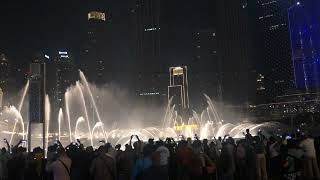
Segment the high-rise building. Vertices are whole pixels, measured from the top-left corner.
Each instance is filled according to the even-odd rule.
[[[185,110],[189,109],[190,104],[189,103],[189,94],[188,77],[188,73],[187,66],[182,66],[184,67],[170,67],[169,71],[170,73],[170,84],[168,87],[168,100],[173,97],[172,102],[172,103],[176,105],[176,109],[180,112],[182,111],[180,110]]]
[[[132,27],[132,36],[133,54],[137,59],[140,65],[148,61],[151,65],[150,61],[153,63],[159,59],[160,53],[160,33],[161,29],[160,24],[160,0],[132,0],[130,8],[130,15]]]
[[[45,147],[45,138],[43,138],[45,135],[45,105],[46,83],[46,68],[45,63],[43,57],[39,57],[34,58],[36,59],[30,64],[29,87],[29,117],[28,140],[28,147],[29,151],[35,147],[40,146]]]
[[[110,59],[112,42],[108,41],[110,35],[108,25],[110,18],[105,9],[103,5],[99,5],[95,4],[90,7],[87,12],[87,37],[85,41],[84,46],[81,52],[80,58],[81,60],[80,65],[80,69],[85,73],[89,80],[99,85],[104,84],[108,81],[108,72],[112,71],[111,64],[112,60]]]
[[[77,73],[72,55],[69,53],[65,51],[59,51],[52,61],[54,61],[55,69],[55,87],[54,98],[56,105],[56,110],[64,106],[64,99],[65,93],[68,87],[70,87],[75,82],[76,78],[76,73]]]
[[[132,71],[134,78],[134,85],[135,93],[141,100],[150,105],[152,104],[156,105],[164,104],[167,91],[166,87],[168,83],[167,80],[168,75],[166,66],[162,62],[160,58],[161,53],[160,44],[160,33],[161,29],[160,24],[160,0],[130,0],[130,24],[132,28],[131,33],[131,46],[133,58],[134,61]]]
[[[216,29],[208,29],[206,30],[200,30],[193,33],[193,40],[192,44],[193,48],[193,60],[189,67],[189,82],[193,85],[189,87],[189,95],[192,102],[191,105],[195,105],[191,109],[199,108],[203,109],[208,105],[204,102],[202,98],[198,98],[205,94],[209,95],[209,96],[217,101],[222,101],[221,86],[221,82],[222,70],[221,72],[222,65],[221,61],[218,55]]]
[[[294,74],[295,84],[297,88],[308,92],[316,90],[318,91],[320,87],[320,21],[319,23],[320,13],[319,9],[320,7],[320,2],[317,0],[301,0],[292,5],[288,10],[291,40],[292,54],[292,60],[294,67]]]
[[[290,39],[289,34],[287,9],[290,7],[291,2],[288,0],[259,0],[257,1],[248,1],[248,6],[251,14],[253,25],[252,27],[256,30],[256,43],[257,51],[260,55],[257,59],[257,72],[264,77],[264,92],[261,94],[261,88],[258,93],[266,96],[261,99],[262,103],[272,101],[274,97],[286,94],[289,91],[294,87],[293,78],[293,71],[291,57]]]
[[[249,11],[247,5],[241,0],[216,0],[216,12],[217,16],[216,29],[218,56],[221,62],[221,68],[222,76],[221,74],[222,97],[225,104],[240,105],[244,105],[246,102],[250,102],[254,98],[255,78],[252,74],[254,74],[254,63],[253,39],[251,36],[249,25]]]
[[[3,93],[7,93],[8,89],[9,70],[9,64],[7,59],[5,55],[6,54],[0,54],[0,88],[2,89]]]

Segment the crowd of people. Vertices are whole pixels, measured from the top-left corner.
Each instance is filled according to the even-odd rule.
[[[155,141],[151,139],[147,142],[142,142],[138,136],[131,136],[130,142],[123,147],[119,144],[114,147],[109,143],[103,143],[99,148],[95,149],[91,146],[85,147],[79,140],[65,147],[58,141],[47,149],[47,158],[42,148],[36,148],[31,152],[27,152],[20,142],[15,146],[11,148],[7,142],[7,148],[2,148],[0,156],[0,180],[203,180],[266,180],[270,179],[289,180],[303,179],[307,180],[320,179],[318,164],[319,160],[319,139],[297,132],[291,135],[285,134],[279,136],[266,138],[261,131],[255,137],[247,130],[242,139],[234,139],[229,136],[201,140],[195,137],[193,141],[190,137],[184,140],[183,136],[177,143],[173,138]]]

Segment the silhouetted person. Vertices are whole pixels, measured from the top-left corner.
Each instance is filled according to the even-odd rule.
[[[70,180],[70,179],[71,159],[67,156],[65,149],[61,146],[57,148],[57,159],[48,159],[48,163],[47,164],[46,169],[48,172],[52,172],[54,180]]]

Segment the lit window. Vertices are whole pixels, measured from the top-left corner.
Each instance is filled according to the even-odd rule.
[[[145,31],[153,31],[160,30],[160,28],[156,28],[155,27],[151,28],[147,28],[143,30]]]
[[[88,15],[88,20],[93,19],[99,20],[106,21],[106,18],[105,13],[100,12],[96,11],[91,11],[93,12],[89,12]]]

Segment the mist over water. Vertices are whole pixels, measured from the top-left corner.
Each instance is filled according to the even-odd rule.
[[[46,129],[46,146],[50,145],[55,139],[59,139],[65,145],[80,138],[85,145],[89,145],[98,146],[100,140],[104,140],[113,144],[123,144],[128,143],[131,135],[137,135],[146,142],[148,138],[160,139],[158,138],[172,137],[178,139],[180,135],[187,137],[194,137],[196,133],[201,139],[207,138],[210,139],[221,136],[228,135],[236,138],[240,138],[245,129],[250,129],[254,135],[259,129],[263,129],[267,132],[284,126],[278,123],[270,122],[260,124],[256,124],[248,122],[242,123],[235,120],[232,122],[226,122],[221,119],[221,113],[217,110],[216,103],[208,96],[204,94],[202,98],[208,106],[200,112],[193,111],[187,118],[177,111],[176,105],[169,100],[167,104],[160,106],[145,104],[136,97],[132,96],[132,92],[115,85],[107,85],[99,87],[89,83],[83,73],[80,70],[80,80],[66,89],[64,106],[55,111],[51,110],[54,102],[50,102],[51,98],[46,95],[46,111],[45,115]],[[27,105],[28,99],[28,82],[26,86],[19,95],[18,101],[12,105],[3,109],[0,124],[1,135],[11,140],[12,145],[20,139],[27,139],[28,109]],[[38,139],[42,137],[42,132],[36,132]]]

